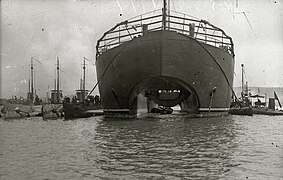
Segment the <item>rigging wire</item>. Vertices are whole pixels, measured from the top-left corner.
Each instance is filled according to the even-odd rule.
[[[129,0],[131,1],[131,4],[135,13],[137,13],[137,11],[134,5],[133,0]]]
[[[174,1],[172,0],[171,1],[173,5],[173,9],[176,11],[177,11],[175,7]]]
[[[232,13],[233,15],[238,14],[244,14],[244,16],[248,24],[252,31],[256,38],[257,36],[248,18],[245,12],[244,11],[242,12],[238,12]]]
[[[234,91],[232,86],[229,81],[227,76],[226,75],[226,74],[223,69],[214,57],[201,43],[195,39],[194,40],[209,54],[209,55],[214,61],[220,69],[226,80],[229,87],[232,91],[232,93],[234,96],[237,102],[238,101],[239,101]]]
[[[91,93],[92,95],[92,93],[95,89],[103,77],[110,66],[114,61],[116,58],[126,46],[125,44],[125,46],[121,48],[119,52],[112,58],[110,62],[107,66],[103,72],[101,76],[97,81],[97,82],[92,89],[88,94],[86,97],[86,98],[90,96]]]

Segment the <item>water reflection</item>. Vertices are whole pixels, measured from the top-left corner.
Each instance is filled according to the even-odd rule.
[[[70,121],[57,120],[53,121],[44,121],[39,118],[31,118],[23,120],[6,121],[0,120],[0,179],[112,179],[222,179],[283,179],[283,146],[282,142],[283,136],[283,122],[281,117],[257,116],[252,117],[240,116],[230,116],[219,118],[202,118],[192,119],[185,116],[165,115],[153,115],[130,120],[120,119],[112,119],[100,117],[95,117]]]
[[[96,129],[97,135],[92,140],[95,147],[100,153],[99,157],[96,156],[93,160],[101,169],[108,172],[107,175],[102,173],[100,177],[109,177],[125,175],[130,175],[137,178],[146,177],[187,177],[189,173],[191,177],[219,177],[224,176],[229,169],[238,164],[231,161],[231,156],[235,147],[233,142],[235,137],[234,124],[231,117],[216,118],[188,119],[181,116],[164,115],[152,117],[132,120],[116,119],[105,119],[99,122]]]

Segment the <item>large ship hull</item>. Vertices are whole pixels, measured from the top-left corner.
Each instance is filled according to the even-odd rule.
[[[231,96],[231,86],[233,83],[234,59],[232,55],[223,49],[202,43],[191,37],[174,31],[161,30],[151,32],[120,45],[101,54],[96,61],[97,73],[97,77],[99,80],[99,90],[103,107],[105,112],[120,112],[136,114],[138,105],[138,95],[143,94],[148,101],[152,101],[159,105],[172,107],[179,104],[183,111],[190,113],[213,112],[222,112],[226,113],[229,109]],[[152,104],[147,101],[147,105]]]

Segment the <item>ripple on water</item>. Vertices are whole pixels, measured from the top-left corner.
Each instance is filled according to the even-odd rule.
[[[280,117],[258,116],[251,117],[239,116],[231,116],[220,118],[214,118],[188,119],[183,116],[164,116],[145,117],[132,120],[106,119],[102,117],[95,117],[70,121],[57,120],[53,121],[43,121],[39,118],[32,118],[24,120],[5,121],[1,120],[0,133],[0,179],[91,179],[96,178],[149,179],[181,179],[185,178],[194,179],[217,179],[221,178],[228,179],[279,179],[283,177],[283,148],[283,122]]]

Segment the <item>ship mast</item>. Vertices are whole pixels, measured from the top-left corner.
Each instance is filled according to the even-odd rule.
[[[83,91],[85,91],[85,73],[86,65],[85,67],[86,63],[85,65],[85,59],[87,58],[84,57],[83,70]]]
[[[59,57],[57,57],[57,91],[59,94]]]
[[[166,23],[167,9],[167,1],[165,0],[163,2],[163,15],[162,19],[163,23],[163,30],[166,30]]]
[[[54,90],[56,90],[56,77],[54,80]],[[56,71],[54,72],[56,73]],[[55,75],[56,75],[57,74],[55,74]]]
[[[243,100],[244,86],[244,64],[241,64],[242,70],[242,86],[241,84],[242,88],[241,87],[242,90],[242,94],[241,92],[242,100]]]
[[[168,6],[167,10],[168,20],[168,29],[170,29],[170,0],[168,0]]]
[[[33,102],[34,98],[34,86],[33,71],[33,56],[31,59],[31,102],[33,105],[34,100]]]
[[[30,78],[29,76],[28,89],[28,93],[30,93],[31,87]],[[29,75],[30,77],[30,74]],[[28,97],[29,99],[29,96]]]
[[[60,73],[59,75],[60,71],[59,62],[59,57],[57,57],[57,61],[56,66],[57,66],[55,70],[54,88],[54,90],[51,90],[51,103],[54,104],[52,103],[56,104],[60,103],[60,99],[62,96],[62,90],[60,90]]]

